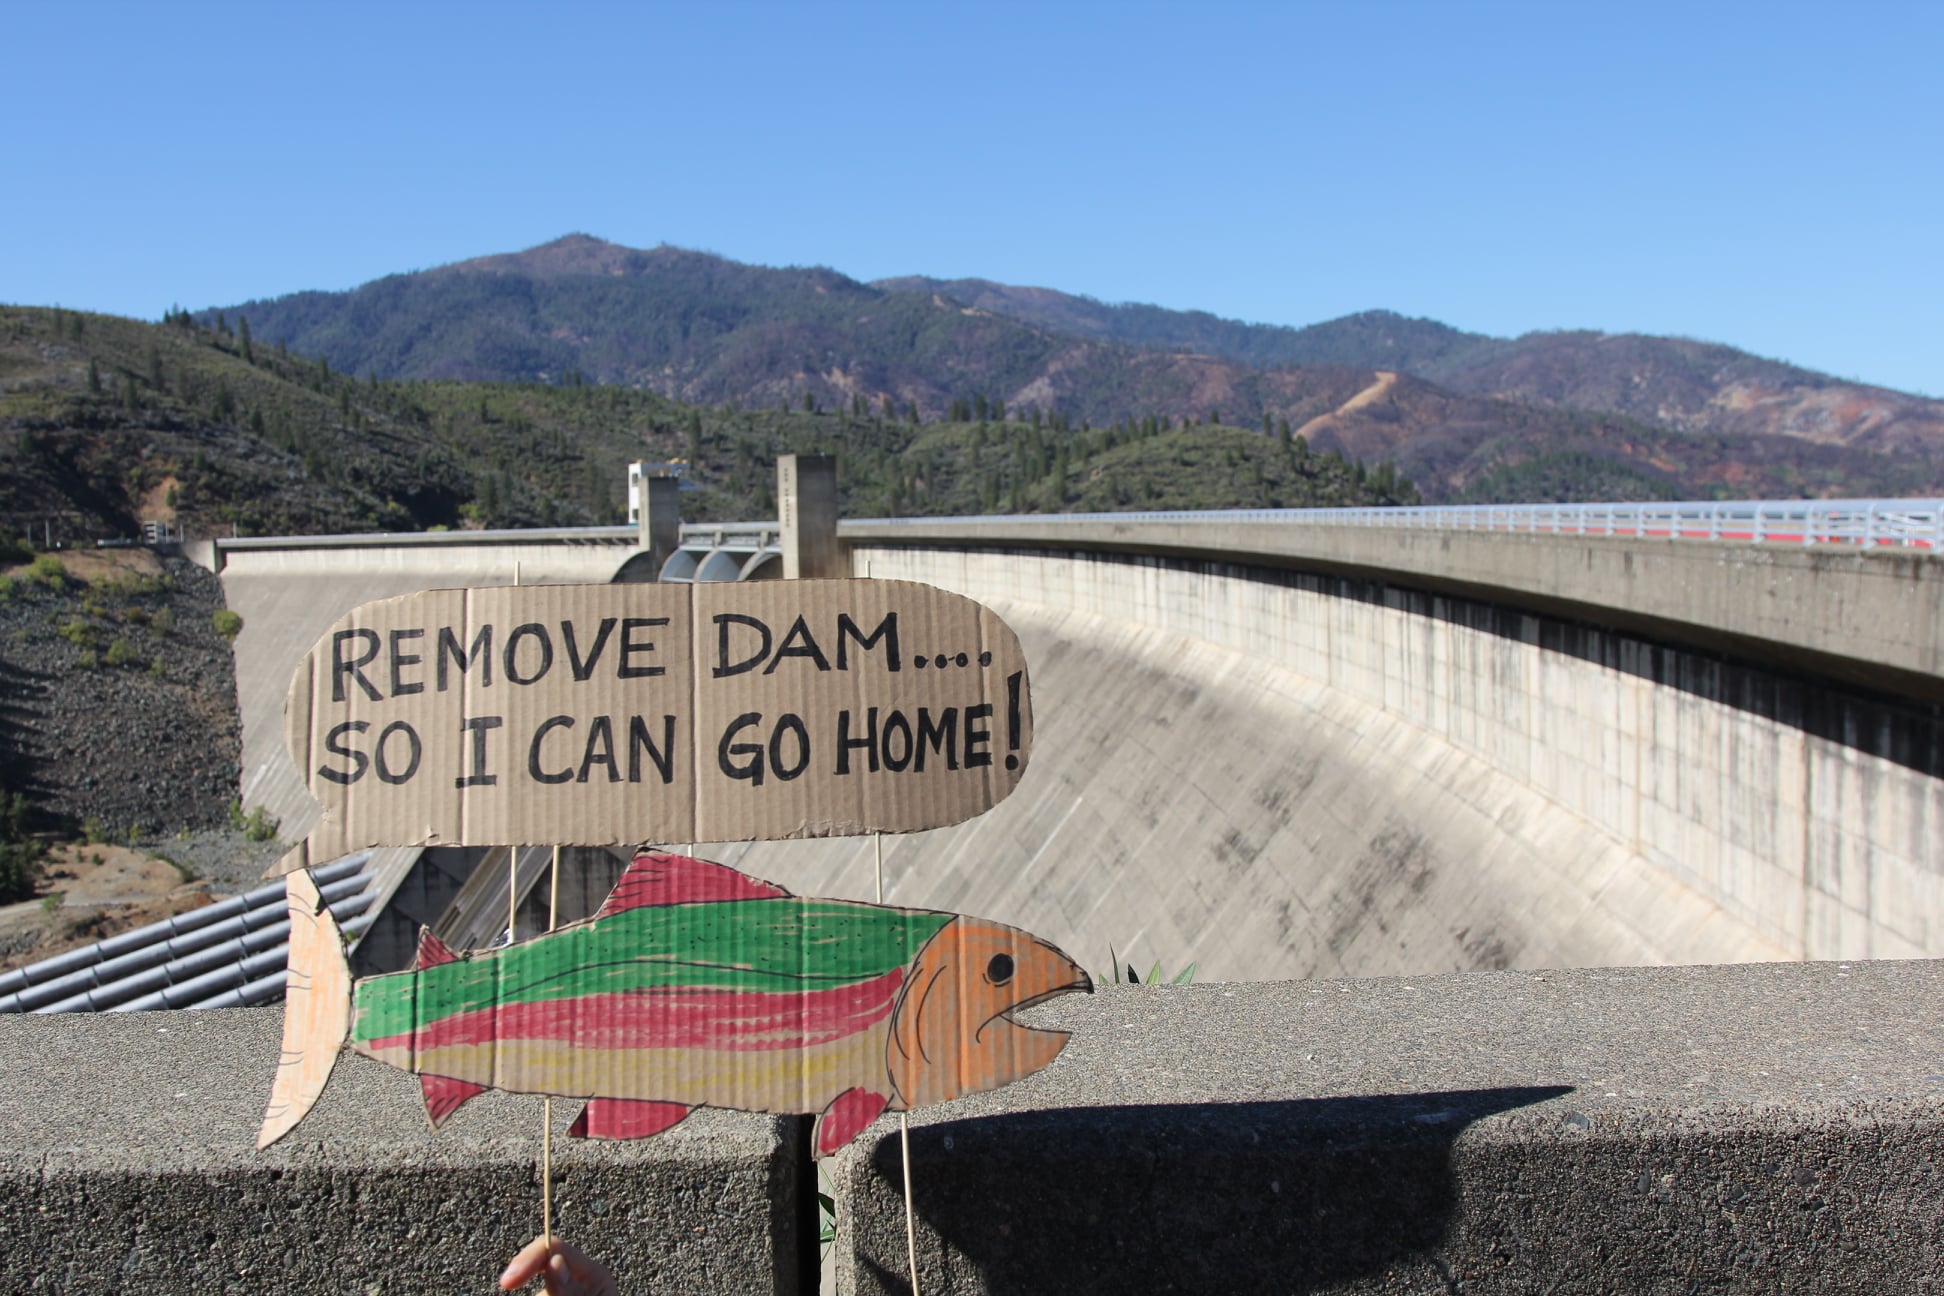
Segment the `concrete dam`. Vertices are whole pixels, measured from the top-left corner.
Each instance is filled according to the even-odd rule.
[[[882,839],[888,899],[990,916],[1044,934],[1093,967],[1109,957],[1227,981],[1392,975],[1485,969],[1944,955],[1944,757],[1937,728],[1940,578],[1928,552],[1580,535],[1477,533],[1192,518],[1178,521],[1002,519],[840,525],[831,571],[932,583],[992,605],[1022,637],[1031,667],[1037,738],[1028,778],[995,810],[954,828]],[[371,598],[433,586],[609,580],[642,570],[627,536],[536,535],[223,542],[223,582],[246,627],[236,644],[245,723],[244,800],[280,816],[292,841],[315,813],[283,751],[281,705],[291,663],[344,611]],[[711,855],[807,894],[870,895],[874,845],[869,839],[707,844]]]

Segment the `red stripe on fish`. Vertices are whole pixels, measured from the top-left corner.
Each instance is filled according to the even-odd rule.
[[[375,1052],[410,1047],[415,1053],[440,1048],[473,1046],[511,1039],[561,1042],[583,1049],[687,1048],[733,1051],[764,1051],[806,1047],[830,1042],[864,1031],[891,1014],[904,978],[904,968],[895,968],[878,978],[825,990],[776,993],[662,988],[504,1005],[465,1012],[421,1027],[415,1037],[403,1034],[373,1040],[363,1047]]]

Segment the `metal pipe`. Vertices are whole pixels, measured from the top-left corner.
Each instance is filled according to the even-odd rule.
[[[285,885],[281,879],[238,896],[232,897],[61,954],[0,976],[0,996],[10,996],[25,986],[41,984],[90,965],[103,962],[163,938],[184,935],[274,901],[281,902]],[[370,853],[364,850],[312,872],[320,886],[356,873],[368,862]]]
[[[288,940],[243,960],[222,966],[139,997],[110,1006],[106,1011],[123,1012],[208,1006],[204,1001],[240,984],[266,976],[285,967],[288,959]],[[343,923],[345,936],[359,936],[372,925],[378,915],[367,912]]]
[[[44,1015],[75,1011],[103,1011],[132,998],[222,965],[236,963],[262,951],[273,953],[288,946],[289,922],[287,917],[278,923],[238,936],[219,945],[196,951],[193,955],[144,970],[132,976],[115,979],[60,1000],[31,1009],[34,1013]],[[360,893],[331,906],[334,916],[345,918],[361,913],[370,905],[370,897]]]
[[[287,911],[279,885],[252,894],[266,895],[266,902],[218,923],[204,926],[186,935],[160,941],[107,961],[87,964],[74,971],[0,999],[0,1013],[31,1011],[66,1011],[60,1004],[86,1005],[89,993],[97,987],[116,983],[211,948],[241,941],[251,933],[282,925],[287,928]],[[370,882],[370,875],[353,874],[321,888],[321,894],[336,914],[341,903],[361,895]],[[361,904],[345,912],[358,912]]]

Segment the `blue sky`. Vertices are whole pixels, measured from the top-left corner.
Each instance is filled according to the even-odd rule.
[[[1944,6],[1650,5],[737,5],[38,5],[9,11],[9,146],[0,169],[0,299],[143,315],[326,287],[587,232],[637,247],[669,242],[768,265],[823,264],[863,279],[906,273],[987,278],[1298,326],[1377,306],[1497,334],[1563,326],[1701,336],[1872,383],[1944,394]]]

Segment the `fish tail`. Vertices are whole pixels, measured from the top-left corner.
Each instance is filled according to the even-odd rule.
[[[286,896],[291,920],[282,1048],[257,1146],[260,1151],[278,1141],[308,1114],[325,1087],[350,1026],[351,980],[342,931],[324,902],[308,869],[290,873]]]

